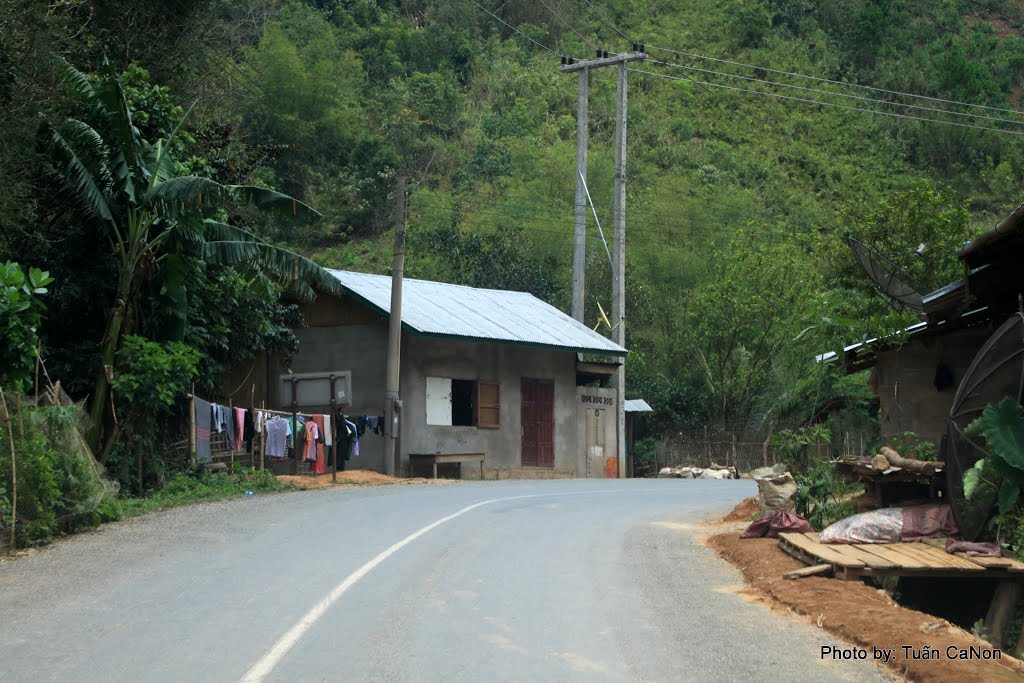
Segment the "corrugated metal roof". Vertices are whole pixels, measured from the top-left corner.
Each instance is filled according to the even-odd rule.
[[[653,412],[653,409],[642,399],[631,399],[625,401],[624,412]]]
[[[500,290],[483,289],[415,279],[404,279],[402,315],[404,328],[418,335],[448,337],[490,342],[522,344],[620,356],[625,355],[626,350],[562,312],[528,293]],[[391,277],[330,269],[331,274],[357,299],[386,316],[390,314]]]

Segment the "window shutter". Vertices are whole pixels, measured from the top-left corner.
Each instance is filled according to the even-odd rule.
[[[500,384],[495,381],[477,381],[477,428],[500,428]]]

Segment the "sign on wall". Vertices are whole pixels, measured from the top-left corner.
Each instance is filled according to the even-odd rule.
[[[351,405],[353,401],[351,386],[351,371],[329,371],[327,372],[280,374],[281,394],[280,392],[282,406],[290,407],[292,402],[292,383],[295,383],[295,397],[298,407],[314,407],[331,405],[332,401],[331,382],[331,376],[334,375],[334,391],[333,402],[339,405]]]

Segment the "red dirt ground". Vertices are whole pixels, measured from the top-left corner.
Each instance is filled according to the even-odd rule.
[[[959,683],[974,682],[1021,681],[1024,677],[1024,663],[1004,652],[1000,661],[988,661],[948,659],[944,656],[948,645],[966,649],[972,646],[991,649],[988,643],[938,617],[899,606],[883,591],[861,582],[818,577],[784,580],[782,574],[805,565],[781,551],[777,539],[740,539],[735,523],[726,531],[709,530],[713,534],[704,541],[723,558],[738,568],[749,586],[748,592],[771,608],[794,612],[807,618],[819,627],[852,644],[871,650],[871,646],[895,650],[895,659],[889,666],[895,674],[920,683],[954,681]],[[919,650],[927,646],[938,649],[943,656],[933,660],[906,659],[902,648],[905,644]],[[751,499],[746,499],[722,521],[738,518],[746,522]]]
[[[337,482],[332,482],[332,477],[330,473],[315,476],[305,475],[278,475],[278,480],[301,489],[318,489],[346,485],[395,485],[445,482],[449,480],[437,480],[421,478],[398,478],[367,470],[346,470],[337,473]]]

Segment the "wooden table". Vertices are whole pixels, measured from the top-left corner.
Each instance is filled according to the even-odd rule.
[[[481,482],[484,478],[484,465],[485,453],[459,453],[449,454],[436,453],[432,454],[409,454],[410,463],[416,459],[428,459],[432,462],[433,470],[433,478],[437,480],[437,465],[440,463],[460,463],[460,478],[461,476],[461,463],[466,462],[479,462],[480,466],[480,476]]]

